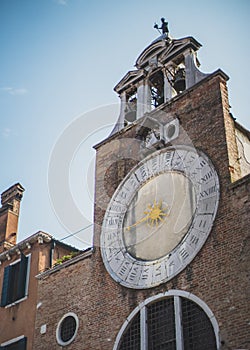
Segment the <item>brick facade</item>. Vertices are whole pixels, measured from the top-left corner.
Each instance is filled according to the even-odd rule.
[[[55,335],[58,322],[68,312],[74,312],[79,317],[79,329],[74,342],[66,347],[70,350],[112,350],[117,334],[127,317],[138,304],[147,298],[172,289],[190,292],[204,301],[212,311],[219,325],[221,349],[249,349],[249,240],[249,200],[250,176],[241,177],[235,133],[235,124],[229,112],[226,78],[223,72],[217,71],[158,108],[165,112],[159,116],[165,124],[174,114],[179,119],[181,127],[179,136],[172,144],[190,144],[207,154],[216,168],[220,181],[220,200],[217,215],[211,232],[205,244],[191,263],[180,273],[168,282],[147,290],[134,290],[123,287],[116,283],[107,272],[102,261],[100,250],[100,234],[104,214],[113,192],[128,171],[140,160],[138,143],[135,138],[140,120],[107,139],[96,146],[95,210],[94,249],[75,258],[65,265],[38,276],[38,301],[41,305],[37,311],[35,327],[34,350],[61,349],[61,346],[57,344]],[[46,332],[41,335],[41,328],[46,324]]]
[[[0,276],[1,296],[3,293],[3,287],[4,273],[6,268],[19,262],[22,256],[29,257],[27,273],[25,276],[26,282],[26,291],[24,297],[23,297],[5,305],[1,305],[0,310],[0,345],[22,336],[27,338],[26,350],[36,349],[33,345],[35,320],[37,308],[37,294],[38,282],[36,278],[36,275],[50,268],[56,263],[57,259],[71,252],[74,248],[53,240],[51,236],[43,232],[38,232],[27,239],[18,243],[0,254]]]

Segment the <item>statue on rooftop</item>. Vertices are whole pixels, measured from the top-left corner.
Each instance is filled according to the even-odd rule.
[[[161,29],[162,31],[162,35],[166,34],[167,37],[169,32],[168,26],[168,22],[165,21],[165,18],[161,18],[161,27],[159,27],[157,23],[154,24],[154,28],[158,30],[160,32],[159,30]]]

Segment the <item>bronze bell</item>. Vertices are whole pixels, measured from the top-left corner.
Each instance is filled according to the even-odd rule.
[[[176,72],[174,79],[174,81],[173,86],[177,93],[179,93],[185,90],[186,86],[185,81],[185,72],[184,68],[179,68]]]
[[[125,108],[125,118],[127,122],[134,122],[136,119],[136,105],[137,101],[136,98],[132,98],[134,99],[128,101]]]
[[[125,112],[125,117],[126,121],[130,122],[134,122],[136,119],[136,111],[127,111],[129,112]]]

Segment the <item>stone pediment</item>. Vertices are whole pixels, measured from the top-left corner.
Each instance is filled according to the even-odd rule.
[[[140,55],[137,59],[135,65],[138,69],[141,68],[143,68],[149,65],[150,60],[151,60],[155,57],[157,57],[165,50],[167,45],[168,45],[166,40],[162,40],[154,42],[147,47]]]
[[[196,52],[202,45],[196,41],[193,37],[187,37],[180,39],[164,40],[164,39],[154,42],[145,49],[140,55],[137,59],[135,64],[138,69],[144,68],[150,65],[150,63],[153,59],[157,58],[158,62],[165,63],[170,60],[175,56],[186,50],[187,48],[191,48]]]
[[[189,48],[190,48],[196,51],[201,47],[201,44],[192,37],[188,37],[180,39],[168,39],[160,37],[159,40],[156,40],[147,47],[140,55],[137,59],[135,65],[138,68],[135,70],[129,71],[120,81],[113,89],[119,94],[126,90],[131,86],[135,86],[138,81],[144,78],[145,72],[148,68],[152,66],[157,67],[159,63],[164,64],[176,57],[182,53]]]
[[[144,49],[137,59],[135,65],[136,69],[128,72],[113,89],[120,95],[121,101],[121,108],[119,118],[117,125],[112,132],[112,134],[126,125],[135,121],[162,104],[170,100],[177,95],[188,89],[206,77],[207,75],[199,70],[199,62],[196,54],[201,45],[192,37],[186,37],[178,39],[173,39],[163,34]],[[148,128],[143,128],[143,132]],[[150,142],[154,136],[153,133]]]
[[[143,70],[137,69],[138,70],[129,71],[114,88],[114,89],[117,93],[121,93],[122,91],[126,89],[131,85],[133,85],[140,79],[144,76],[144,74]]]

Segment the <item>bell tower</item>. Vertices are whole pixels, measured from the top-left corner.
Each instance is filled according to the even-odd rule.
[[[169,101],[174,97],[193,86],[209,75],[201,72],[199,69],[200,64],[197,57],[197,52],[202,45],[192,37],[187,37],[179,39],[173,39],[164,32],[160,37],[155,40],[146,48],[143,51],[137,59],[135,64],[136,70],[129,71],[119,82],[114,89],[119,95],[121,102],[120,114],[116,125],[112,133],[114,133],[130,123],[134,122],[139,119],[146,113],[151,112],[152,110]]]

